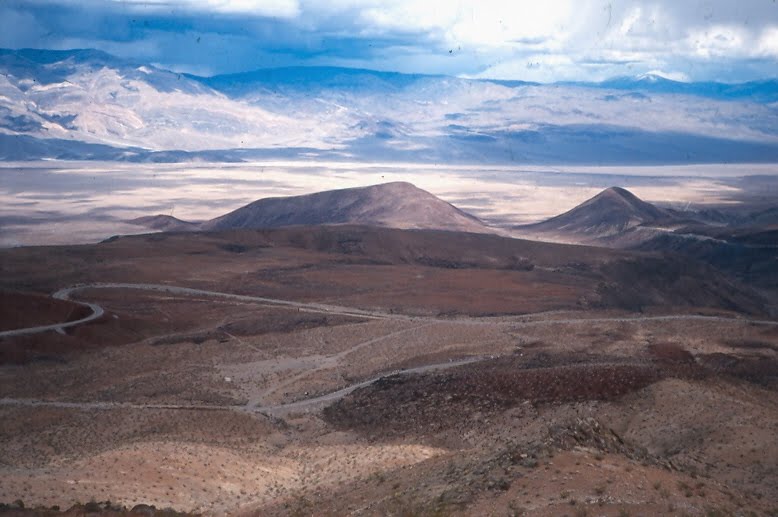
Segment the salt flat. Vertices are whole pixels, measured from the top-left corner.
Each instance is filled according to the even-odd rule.
[[[778,197],[778,164],[734,164],[685,166],[626,166],[622,167],[437,165],[405,163],[376,163],[297,161],[276,161],[241,163],[128,164],[113,162],[38,162],[7,162],[0,164],[0,247],[96,242],[116,234],[147,233],[149,229],[127,224],[127,220],[145,215],[164,214],[187,220],[203,220],[215,217],[263,197],[298,195],[324,190],[362,186],[393,181],[408,181],[497,227],[535,222],[568,210],[606,188],[615,185],[626,187],[643,199],[671,205],[675,208],[735,205],[756,195]],[[753,177],[761,179],[757,189],[748,179]]]

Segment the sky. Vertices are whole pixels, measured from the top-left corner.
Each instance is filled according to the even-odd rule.
[[[405,72],[547,82],[574,80],[591,81],[653,73],[677,80],[737,82],[778,77],[778,3],[774,0],[530,0],[61,0],[0,0],[0,48],[95,48],[124,58],[205,76],[284,66],[341,66]]]

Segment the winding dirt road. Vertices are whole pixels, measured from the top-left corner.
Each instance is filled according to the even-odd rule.
[[[88,289],[129,289],[155,291],[184,296],[203,296],[227,299],[252,303],[291,307],[307,312],[341,315],[370,319],[412,319],[406,316],[367,311],[325,304],[295,302],[293,301],[235,294],[158,284],[106,283],[78,285],[64,288],[54,293],[52,297],[59,300],[71,301],[85,307],[89,308],[92,312],[89,316],[73,321],[47,325],[0,331],[0,338],[40,333],[51,331],[62,332],[66,329],[93,321],[103,316],[105,312],[103,308],[97,304],[72,300],[71,295],[76,292]]]
[[[305,312],[339,315],[371,319],[395,319],[415,321],[444,321],[448,323],[479,324],[494,324],[490,318],[453,318],[417,317],[379,311],[371,311],[328,304],[298,302],[280,299],[227,293],[160,284],[130,283],[96,283],[66,287],[52,294],[52,298],[74,302],[90,309],[92,314],[84,318],[69,322],[1,331],[0,338],[53,331],[59,331],[96,320],[104,315],[104,308],[94,303],[72,300],[71,295],[79,291],[90,289],[126,289],[154,291],[183,296],[204,296],[245,302],[296,308]],[[692,320],[703,321],[740,321],[752,324],[769,325],[778,325],[778,321],[687,314],[689,315],[642,316],[598,318],[545,319],[526,321],[511,321],[510,324],[518,326],[532,326],[562,324],[593,323],[627,323],[631,322]],[[542,316],[530,314],[523,317]]]
[[[326,394],[284,404],[264,406],[256,406],[249,402],[241,405],[171,404],[143,404],[127,402],[112,402],[108,401],[80,402],[18,398],[0,398],[0,406],[50,407],[57,408],[89,410],[132,409],[159,410],[183,410],[242,411],[262,413],[275,416],[297,411],[309,411],[340,399],[360,388],[368,386],[384,378],[395,375],[405,375],[445,369],[485,360],[488,357],[471,357],[465,359],[450,361],[400,370],[391,371],[370,379],[340,389]]]
[[[4,331],[0,331],[0,338],[34,334],[52,331],[63,333],[65,329],[87,323],[98,319],[104,315],[104,309],[99,305],[92,303],[69,300],[66,294],[61,294],[62,290],[52,295],[53,298],[61,300],[68,300],[91,310],[91,314],[83,318],[68,322],[8,330]]]
[[[392,319],[420,322],[418,325],[359,343],[355,348],[351,348],[331,357],[324,367],[333,367],[341,357],[351,353],[356,349],[365,347],[401,333],[409,332],[439,322],[470,324],[488,323],[482,318],[452,318],[414,317],[375,311],[370,311],[328,304],[307,303],[271,298],[235,294],[158,284],[108,283],[100,283],[73,286],[59,290],[51,296],[56,299],[72,301],[90,309],[92,314],[76,321],[4,331],[0,332],[0,337],[25,335],[51,331],[59,331],[96,320],[104,315],[104,309],[97,304],[72,300],[71,295],[79,291],[90,289],[130,289],[154,291],[183,296],[205,296],[268,305],[292,307],[302,311],[349,316],[370,319]],[[263,406],[252,400],[242,405],[204,405],[142,404],[126,402],[74,402],[33,399],[0,398],[0,406],[52,407],[90,410],[127,409],[162,410],[219,410],[257,412],[272,416],[279,416],[292,412],[313,410],[340,399],[360,388],[368,386],[389,375],[404,375],[454,367],[487,359],[482,357],[472,357],[460,360],[421,366],[404,370],[388,372],[374,378],[357,383],[326,394],[284,404]],[[504,323],[519,327],[528,327],[546,325],[565,325],[585,323],[620,323],[656,321],[739,321],[746,323],[764,325],[778,325],[778,321],[741,319],[718,316],[690,315],[667,315],[663,316],[646,316],[595,318],[544,319],[525,321],[508,320]],[[310,371],[299,373],[295,379],[310,375]],[[277,385],[271,392],[281,388]],[[543,316],[539,314],[524,317]]]
[[[322,361],[314,368],[303,371],[295,375],[289,377],[282,382],[263,392],[260,396],[263,399],[303,379],[312,375],[313,373],[328,369],[333,369],[339,366],[340,360],[361,349],[392,338],[401,335],[415,331],[433,324],[434,323],[426,323],[402,329],[367,340],[357,344],[336,354],[324,357]],[[249,405],[256,408],[259,404],[256,400],[250,400]]]

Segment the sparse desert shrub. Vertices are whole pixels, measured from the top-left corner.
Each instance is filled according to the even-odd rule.
[[[510,487],[510,482],[506,479],[501,477],[489,483],[489,488],[490,488],[502,491],[507,491]]]
[[[290,514],[291,516],[302,517],[311,514],[312,510],[312,504],[303,496],[298,496],[295,500],[291,505]]]
[[[219,248],[225,251],[232,253],[244,253],[250,249],[246,246],[235,243],[229,243],[218,246]]]
[[[87,513],[96,513],[101,511],[101,505],[93,499],[89,501],[84,505],[84,511]]]
[[[139,515],[144,515],[153,516],[156,511],[156,507],[152,505],[142,504],[138,504],[131,509],[131,513]]]
[[[526,510],[514,501],[509,501],[508,508],[512,517],[518,517],[526,514]]]

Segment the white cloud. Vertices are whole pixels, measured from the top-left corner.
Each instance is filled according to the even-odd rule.
[[[356,11],[365,31],[384,33],[397,31],[410,33],[427,31],[439,35],[442,46],[454,47],[465,46],[481,49],[492,47],[512,47],[517,45],[564,39],[567,27],[575,17],[575,3],[570,0],[548,0],[544,3],[526,2],[505,2],[501,0],[460,0],[456,1],[432,0],[421,2],[417,0],[399,0],[383,2],[368,1],[364,2],[341,0],[327,5],[334,10],[351,9]],[[317,12],[328,11],[326,7],[310,7]]]
[[[629,34],[636,26],[638,22],[642,16],[643,12],[641,7],[636,7],[629,12],[623,19],[619,28],[619,32],[624,35]]]
[[[577,79],[583,76],[590,77],[594,74],[583,65],[577,63],[569,56],[565,54],[534,54],[515,59],[507,59],[489,67],[484,71],[473,76],[477,78],[508,79],[519,79],[536,82],[548,82]],[[610,75],[606,73],[600,73],[597,78],[604,79]]]
[[[300,7],[297,0],[112,0],[117,3],[148,9],[168,9],[172,8],[181,9],[190,9],[205,12],[212,12],[228,14],[241,14],[285,18],[292,18],[300,14]]]
[[[433,71],[441,73],[550,81],[563,79],[596,80],[608,75],[636,75],[654,70],[683,71],[695,79],[737,80],[739,73],[773,76],[778,65],[778,7],[770,0],[546,0],[542,2],[493,0],[9,0],[16,5],[34,5],[37,19],[0,16],[0,43],[8,26],[13,38],[30,42],[23,45],[63,48],[61,41],[77,39],[103,41],[95,46],[108,51],[119,46],[129,51],[142,40],[156,41],[158,49],[140,56],[145,60],[212,69],[217,72],[293,64],[354,63],[361,67],[417,72]],[[61,15],[44,13],[48,5],[65,5],[87,21],[63,26]],[[170,19],[171,24],[149,30],[133,24],[138,13]],[[187,31],[199,33],[189,43],[182,38],[175,47],[164,43]],[[50,22],[43,33],[34,26],[36,22]],[[33,26],[28,30],[14,30],[15,26]],[[89,27],[117,27],[108,31]],[[251,58],[265,52],[267,59]]]
[[[739,57],[750,52],[746,44],[751,37],[746,30],[736,26],[728,25],[717,25],[691,31],[687,39],[688,47],[698,56],[702,58],[730,57]]]
[[[479,76],[547,81],[570,79],[601,79],[611,75],[639,74],[670,69],[664,75],[687,81],[689,76],[677,70],[680,62],[738,59],[778,57],[778,9],[768,8],[754,0],[743,0],[738,8],[721,1],[709,1],[693,5],[689,2],[624,0],[617,2],[554,0],[539,2],[492,0],[388,0],[336,0],[323,4],[303,0],[301,17],[329,18],[350,11],[361,36],[416,35],[418,47],[426,46],[421,52],[435,55],[430,46],[445,54],[450,50],[466,52],[481,59]]]
[[[757,48],[759,53],[767,57],[778,58],[778,26],[772,26],[765,29],[762,33]]]
[[[559,0],[544,2],[521,2],[507,3],[503,1],[485,0],[460,11],[457,20],[449,29],[447,34],[452,43],[460,41],[464,44],[482,47],[528,45],[528,46],[542,44],[550,48],[566,38],[565,27],[569,24],[574,13],[574,7],[571,1]]]

